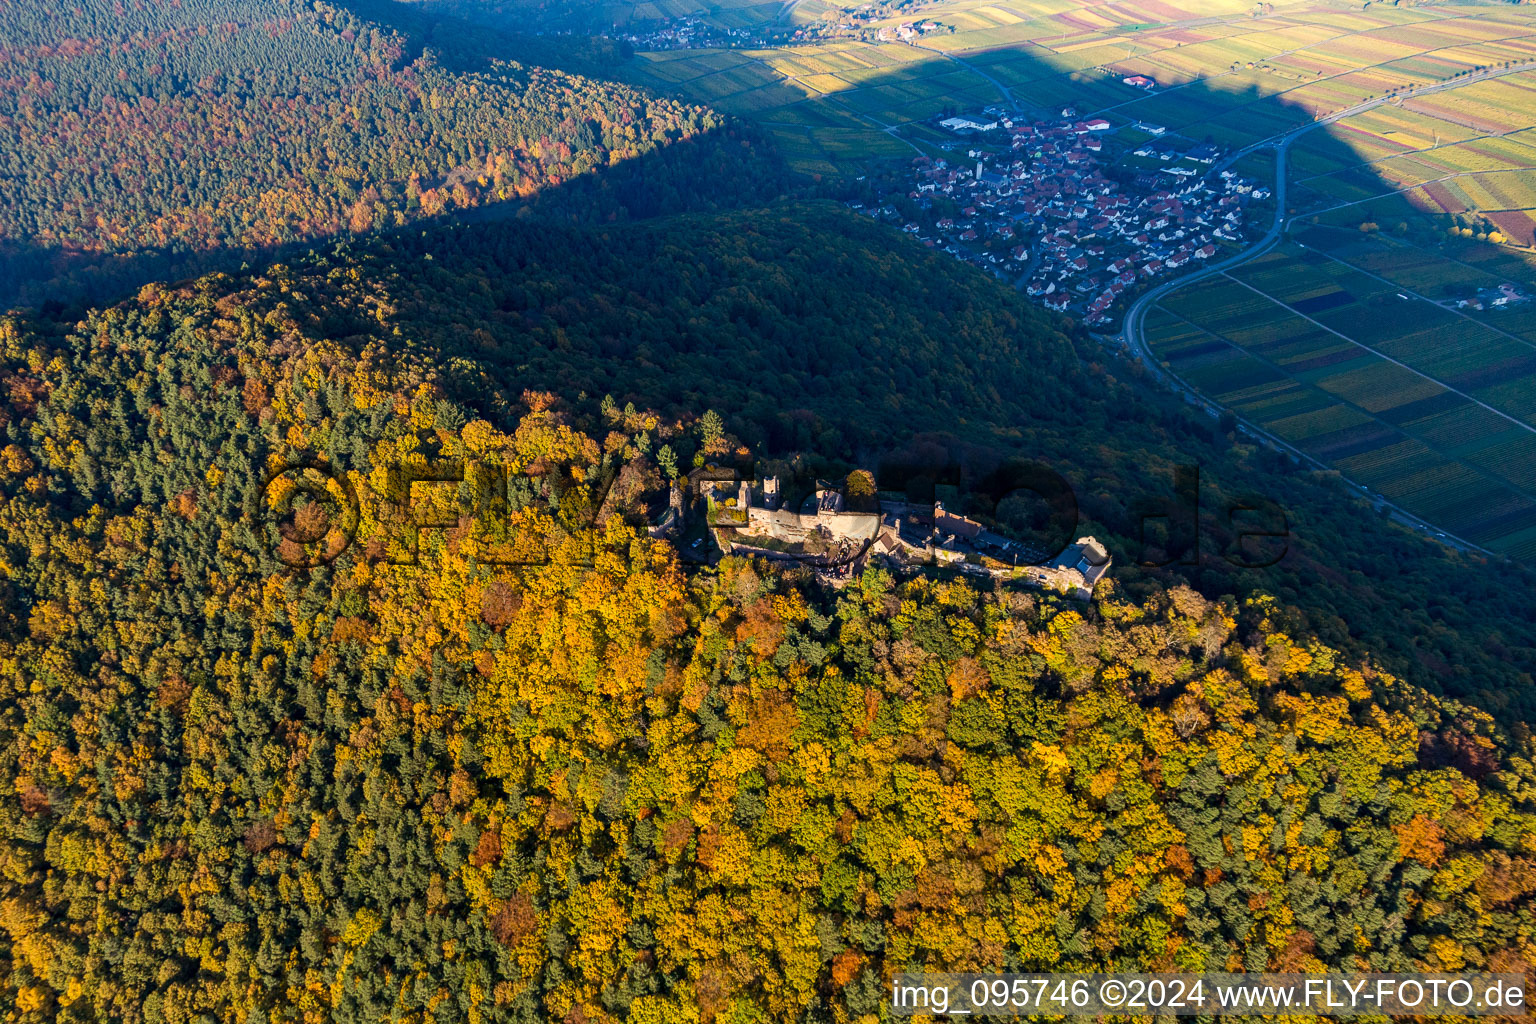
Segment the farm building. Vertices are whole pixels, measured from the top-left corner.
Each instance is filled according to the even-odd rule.
[[[962,116],[954,116],[940,121],[940,126],[954,132],[979,132],[995,130],[1000,123],[994,118],[987,116],[980,117]]]

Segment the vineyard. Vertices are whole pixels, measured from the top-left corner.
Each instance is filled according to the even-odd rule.
[[[1486,287],[1496,276],[1471,264],[1455,263],[1460,273],[1445,279],[1435,271],[1446,260],[1407,246],[1355,240],[1326,252],[1317,244],[1348,237],[1316,230],[1304,236],[1312,245],[1289,244],[1230,273],[1173,293],[1148,319],[1149,342],[1160,359],[1184,380],[1256,425],[1408,510],[1488,549],[1520,556],[1536,555],[1536,342],[1508,328],[1500,315],[1478,317],[1397,289],[1435,286],[1448,290]],[[1508,326],[1526,328],[1529,317]]]
[[[849,39],[759,48],[644,52],[619,72],[637,84],[681,93],[687,99],[760,120],[783,142],[793,165],[819,173],[846,170],[868,158],[935,150],[921,123],[939,113],[998,102],[1005,87],[1017,103],[1040,111],[1072,105],[1081,111],[1114,111],[1117,121],[1148,121],[1237,148],[1279,134],[1378,95],[1442,81],[1481,67],[1536,59],[1536,27],[1523,11],[1450,6],[1374,7],[1350,13],[1309,3],[1277,4],[1266,17],[1251,18],[1251,5],[1223,0],[1174,7],[1156,0],[1095,4],[1050,0],[1007,2],[943,0],[921,6],[921,17],[942,27],[910,43]],[[1323,173],[1432,146],[1436,119],[1462,107],[1457,99],[1425,97],[1423,109],[1394,110],[1344,130],[1361,155],[1313,171]],[[1444,120],[1439,137],[1460,142],[1518,117],[1528,85],[1485,83],[1464,110],[1470,127]],[[851,5],[807,1],[789,12],[792,25],[835,23]],[[896,29],[918,10],[902,7],[886,18],[860,23],[866,31]],[[1158,83],[1151,93],[1128,88],[1121,79],[1142,74]]]
[[[1427,217],[1480,218],[1502,240],[1529,247],[1536,239],[1536,134],[1529,111],[1536,108],[1536,72],[1521,72],[1430,95],[1399,97],[1396,102],[1342,120],[1326,135],[1316,133],[1292,149],[1301,208],[1340,212],[1330,223],[1379,221],[1378,206],[1415,222]],[[1402,204],[1388,202],[1397,193],[1405,200]]]

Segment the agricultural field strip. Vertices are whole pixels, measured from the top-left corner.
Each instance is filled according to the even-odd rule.
[[[1322,79],[1310,79],[1280,90],[1264,98],[1269,99],[1302,89],[1315,87],[1340,78],[1386,67],[1404,58],[1400,56],[1386,61],[1354,67],[1339,65],[1337,71]],[[1288,50],[1280,51],[1261,59],[1270,60],[1302,53],[1341,39],[1349,38],[1357,34],[1352,32],[1328,37]],[[1171,86],[1160,91],[1163,96],[1189,85],[1209,82],[1235,73],[1224,69],[1216,74]],[[1443,50],[1453,50],[1463,46],[1463,42],[1453,42],[1434,49],[1421,51],[1412,57],[1430,57]],[[1152,60],[1157,54],[1176,52],[1180,47],[1163,47],[1138,54],[1136,58]],[[1098,113],[1144,101],[1147,97],[1134,97],[1118,103],[1098,109]],[[1464,20],[1459,14],[1424,21],[1426,25],[1442,22],[1455,22]]]
[[[873,115],[853,109],[837,93],[827,93],[819,96],[805,98],[776,108],[781,110],[787,107],[809,102],[814,99],[833,104],[851,116],[868,123],[878,130],[901,142],[919,154],[925,156],[925,151],[916,143],[900,134],[898,129],[901,125],[887,125]],[[841,129],[834,127],[820,127],[808,125],[797,125],[778,122],[763,121],[763,123],[803,129],[809,141],[817,141],[816,131],[850,131],[853,129]]]
[[[1224,70],[1216,74],[1205,77],[1197,77],[1189,81],[1170,86],[1160,90],[1156,95],[1165,96],[1180,89],[1199,84],[1205,84],[1224,77],[1232,77],[1236,74],[1229,70]],[[1266,61],[1303,52],[1321,44],[1352,36],[1355,32],[1345,32],[1291,50],[1279,51],[1262,59]],[[1178,46],[1166,46],[1135,55],[1139,59],[1152,60],[1158,54],[1175,52],[1182,48]],[[1147,96],[1134,96],[1122,102],[1099,108],[1094,112],[1099,114],[1125,106],[1144,101]],[[1363,69],[1347,69],[1325,79],[1309,81],[1302,85],[1314,85]],[[1275,95],[1280,95],[1291,90],[1286,88]]]
[[[1330,126],[1348,118],[1386,103],[1385,97],[1366,99],[1346,109],[1318,120],[1293,127],[1248,144],[1215,166],[1208,174],[1231,166],[1246,155],[1277,145],[1282,151],[1299,137],[1315,129]],[[1536,59],[1503,68],[1489,68],[1464,82],[1453,79],[1447,79],[1421,87],[1420,94],[1450,91],[1479,82],[1536,69]],[[1270,246],[1261,243],[1245,257],[1239,258],[1239,263],[1261,256]],[[1311,214],[1295,214],[1281,220],[1278,212],[1275,229],[1277,233],[1294,219]]]
[[[976,66],[962,57],[952,53],[914,44],[907,44],[914,48],[941,55],[949,60],[959,64],[992,84],[999,92],[1003,100],[1010,105],[1016,104],[1011,90],[996,78]]]
[[[1478,171],[1497,173],[1512,168],[1513,164],[1529,162],[1536,158],[1536,147],[1532,147],[1529,131],[1503,139],[1486,139],[1456,147],[1428,156],[1410,153],[1384,158],[1379,165],[1382,172],[1400,175],[1405,182],[1416,166],[1429,172]]]
[[[1494,273],[1483,267],[1465,261],[1446,253],[1435,253],[1435,258],[1496,278],[1511,276],[1501,273]]]
[[[1402,58],[1394,58],[1390,60],[1353,67],[1341,67],[1339,71],[1324,78],[1302,81],[1296,85],[1281,89],[1264,97],[1265,101],[1284,97],[1289,93],[1327,83],[1347,76],[1385,67]],[[1207,83],[1217,79],[1234,75],[1232,71],[1225,71],[1186,84]],[[1462,44],[1449,44],[1434,50],[1423,51],[1416,56],[1429,56],[1442,50],[1454,49]],[[1313,47],[1309,46],[1295,50],[1279,52],[1267,60],[1303,52]],[[1115,105],[1115,107],[1123,106],[1145,99],[1145,97],[1137,97]],[[1184,86],[1174,86],[1161,91],[1162,96]],[[1332,38],[1346,38],[1354,33],[1348,33],[1343,36]],[[1450,79],[1440,79],[1445,82]]]
[[[1252,19],[1246,14],[1215,14],[1157,23],[1155,35],[1169,36],[1195,29],[1220,26],[1225,27],[1250,24]],[[1053,36],[1040,36],[1037,41],[1043,44],[1051,42],[1067,43],[1075,46],[1108,45],[1125,42],[1127,38],[1123,33],[1124,24],[1110,23],[1095,31],[1063,32]],[[1301,20],[1301,15],[1315,13],[1311,11],[1295,12],[1288,9],[1279,17],[1291,23],[1291,27],[1306,26],[1311,23]],[[1463,20],[1463,15],[1452,14],[1441,17],[1426,17],[1422,23],[1444,20]],[[1177,49],[1167,45],[1147,52],[1154,53]],[[1253,31],[1235,33],[1233,39],[1260,33]],[[1017,10],[1000,3],[993,5],[1017,14]],[[1039,15],[1025,15],[1026,22],[1035,20]],[[1346,34],[1356,36],[1359,32],[1358,28]],[[1330,35],[1324,42],[1339,37]]]
[[[836,71],[787,73],[768,59],[741,51],[728,51],[738,54],[744,63],[755,65],[777,79],[735,90],[705,102],[719,103],[732,97],[766,88],[793,83],[814,93],[771,108],[779,109],[819,100],[834,102],[840,109],[873,125],[879,130],[900,138],[896,131],[901,126],[921,119],[910,119],[893,125],[887,124],[872,116],[853,109],[841,100],[840,93],[853,94],[866,89],[883,87],[861,86],[842,78]],[[998,89],[1006,100],[1012,102],[1011,94],[998,80],[962,59],[930,48],[911,46],[937,57],[946,57]],[[736,64],[726,67],[706,67],[696,75],[666,83],[671,89],[695,85],[707,79],[740,70],[745,64]],[[838,78],[850,87],[838,92],[822,91],[803,80],[828,76]],[[903,138],[904,142],[921,152],[912,142]],[[690,61],[695,58],[679,58]],[[781,48],[787,51],[796,48]]]
[[[1155,308],[1159,311],[1198,332],[1226,345],[1241,356],[1251,359],[1280,373],[1288,381],[1324,396],[1329,404],[1351,409],[1423,446],[1448,462],[1466,469],[1487,480],[1490,484],[1536,501],[1536,493],[1464,459],[1449,454],[1436,445],[1383,418],[1380,414],[1371,411],[1340,395],[1322,388],[1318,384],[1299,380],[1282,365],[1198,324],[1179,313],[1159,303]],[[1276,438],[1287,448],[1297,451],[1314,463],[1335,468],[1332,463],[1313,455],[1302,447],[1307,443],[1307,439],[1291,439],[1275,433],[1273,428],[1256,419],[1251,412],[1241,417],[1266,435]],[[1309,321],[1350,343],[1369,350],[1367,347],[1293,310],[1264,293],[1241,282],[1237,282],[1283,307],[1286,311]],[[1392,505],[1400,507],[1415,500],[1410,495],[1392,500]],[[1409,367],[1403,367],[1440,386],[1444,385]],[[1536,430],[1514,421],[1533,434]],[[1509,418],[1496,410],[1489,410],[1498,415]],[[1397,362],[1389,357],[1380,356],[1390,362]],[[1472,544],[1462,538],[1457,538],[1464,543]],[[1467,398],[1472,402],[1483,405],[1474,399]],[[1416,517],[1418,513],[1405,509]],[[1221,406],[1228,409],[1224,401]],[[1486,553],[1493,553],[1480,547]],[[1225,273],[1219,276],[1230,277]]]
[[[1330,175],[1312,176],[1305,180],[1305,184],[1328,199],[1343,199],[1364,184],[1354,175],[1371,174],[1379,184],[1394,186],[1380,194],[1384,196],[1464,178],[1475,179],[1464,186],[1498,189],[1503,176],[1528,174],[1536,163],[1516,162],[1495,169],[1481,168],[1473,169],[1442,165],[1434,166],[1426,162],[1413,165],[1395,163],[1389,166],[1367,165],[1354,167],[1331,182]],[[1521,185],[1528,179],[1517,178],[1510,181],[1516,189],[1515,199],[1504,197],[1477,205],[1480,210],[1524,210],[1536,207],[1536,199]],[[1304,183],[1294,180],[1292,185]]]
[[[1317,216],[1364,203],[1374,202],[1395,195],[1416,191],[1429,185],[1465,177],[1475,177],[1501,173],[1509,173],[1523,171],[1536,171],[1536,165],[1506,168],[1496,171],[1463,171],[1419,182],[1384,192],[1326,207],[1304,211],[1300,216]]]
[[[1391,61],[1351,68],[1343,67],[1336,73],[1325,79],[1309,81],[1282,90],[1264,99],[1272,99],[1298,89],[1314,86],[1341,77],[1384,66],[1402,58],[1398,56]],[[1279,52],[1263,59],[1268,60],[1304,52],[1337,40],[1351,37],[1357,33],[1351,32],[1326,37],[1303,46]],[[1160,91],[1158,95],[1165,96],[1180,89],[1197,84],[1206,84],[1216,79],[1233,75],[1231,71],[1223,71],[1214,75],[1171,86]],[[1146,96],[1135,96],[1116,104],[1095,108],[1095,113],[1102,113],[1144,101]],[[1152,59],[1157,53],[1174,52],[1180,47],[1161,47],[1136,56],[1140,59]],[[1435,49],[1422,51],[1414,56],[1431,56],[1441,50],[1454,49],[1465,44],[1459,41]],[[1458,21],[1463,20],[1458,14],[1429,20],[1423,24],[1433,24],[1438,21]],[[981,50],[963,50],[959,54],[971,54],[987,51]],[[1198,19],[1203,23],[1214,23],[1225,19]],[[980,74],[984,74],[967,61],[962,61]],[[1498,137],[1523,129],[1512,129],[1511,132],[1502,133],[1498,136],[1483,136],[1486,137]],[[1001,85],[993,79],[993,84],[1002,90]],[[952,54],[957,59],[961,58]]]
[[[816,75],[787,74],[761,58],[743,53],[739,53],[743,63],[734,64],[724,67],[712,67],[705,65],[698,58],[688,57],[678,59],[703,67],[698,73],[689,77],[670,81],[669,85],[674,88],[678,88],[698,83],[708,78],[740,70],[747,64],[754,64],[770,74],[777,77],[777,81],[768,81],[756,86],[749,86],[721,95],[720,100],[735,94],[773,85],[781,85],[788,82],[797,82],[803,77],[816,77]],[[803,99],[810,99],[816,97],[807,96]],[[814,90],[818,95],[822,91]]]
[[[1454,148],[1492,139],[1502,139],[1531,129],[1530,125],[1510,129],[1504,132],[1484,134],[1461,140],[1449,141],[1430,146],[1413,149],[1406,148],[1377,158],[1344,165],[1334,170],[1292,179],[1295,184],[1303,184],[1316,179],[1325,178],[1348,171],[1369,168],[1387,159],[1432,153],[1438,150]],[[1517,170],[1526,168],[1500,168],[1476,171],[1469,173],[1495,173],[1506,170]]]
[[[1412,111],[1428,119],[1436,120],[1448,124],[1452,124],[1482,132],[1488,137],[1498,137],[1531,127],[1530,125],[1522,125],[1503,132],[1489,132],[1486,123],[1471,117],[1458,117],[1449,112],[1440,112],[1430,113],[1426,111]]]
[[[1472,316],[1459,309],[1442,306],[1413,289],[1350,262],[1328,251],[1309,247],[1309,251],[1318,252],[1343,266],[1380,282],[1395,290],[1445,310],[1485,329],[1490,330],[1536,352],[1536,343],[1511,333],[1493,324]]]
[[[1005,101],[1013,102],[1011,89],[993,75],[978,67],[967,56],[988,52],[990,48],[973,48],[950,52],[933,47],[909,44],[889,44],[894,45],[906,45],[913,49],[943,57],[958,64],[989,83]],[[761,57],[742,54],[743,59],[759,66],[777,79],[777,84],[793,83],[801,84],[800,79],[818,76],[801,73],[788,73]],[[1343,33],[1329,36],[1298,47],[1278,52],[1262,59],[1269,60],[1301,53],[1356,34]],[[899,137],[899,125],[912,123],[911,119],[891,125],[848,108],[846,104],[838,103],[839,107],[867,122],[874,124],[883,132]],[[696,75],[672,84],[679,86],[693,83],[740,68],[740,64],[725,68],[706,68]],[[1205,83],[1234,74],[1224,70],[1214,75],[1171,86],[1161,91],[1163,95],[1190,85]],[[1237,23],[1235,19],[1219,17],[1188,19],[1187,26],[1194,27]],[[1149,59],[1158,54],[1176,52],[1180,46],[1162,46],[1136,56]],[[1440,22],[1455,22],[1464,20],[1460,15],[1452,14],[1441,17],[1430,18],[1419,24],[1431,25]],[[1099,112],[1117,109],[1147,98],[1138,96],[1113,104],[1098,108]],[[1431,56],[1441,50],[1454,49],[1465,42],[1450,42],[1433,50],[1422,51],[1415,56]],[[1329,79],[1381,66],[1377,64],[1356,68],[1343,68]],[[802,97],[785,106],[820,98],[830,98],[832,94],[814,90],[821,95]],[[1294,89],[1319,84],[1313,80],[1275,93],[1279,97]],[[1175,29],[1187,23],[1181,22],[1159,27],[1161,32]],[[730,95],[759,88],[766,88],[769,83],[760,86],[737,90]],[[1049,39],[1033,41],[1047,50]],[[861,87],[850,82],[850,92],[858,91]],[[1262,33],[1240,33],[1236,38]],[[910,140],[902,139],[910,146],[917,148]],[[996,5],[1005,11],[1010,9],[1004,5]],[[1057,77],[1071,73],[1063,70]],[[791,51],[798,47],[782,48]]]
[[[1316,85],[1346,75],[1383,67],[1403,59],[1429,57],[1441,51],[1464,47],[1467,41],[1452,41],[1442,46],[1406,55],[1401,55],[1377,63],[1350,67],[1341,65],[1339,72],[1326,78],[1307,80],[1300,85],[1281,90],[1278,95],[1300,87]],[[1358,30],[1328,36],[1288,50],[1277,51],[1259,59],[1267,61],[1303,53],[1336,41],[1358,36]],[[1155,47],[1135,55],[1137,59],[1153,60],[1160,54],[1175,53],[1185,47],[1181,45]],[[1438,22],[1457,22],[1465,20],[1465,15],[1457,13],[1429,19],[1416,24],[1432,25]],[[1230,70],[1225,70],[1196,81],[1207,82],[1233,74]],[[1199,19],[1200,24],[1235,23],[1235,19]],[[1143,100],[1142,95],[1100,110],[1113,109]],[[1196,82],[1192,81],[1169,87],[1161,91],[1161,96]],[[1262,30],[1241,34],[1232,38],[1241,39],[1250,36],[1263,36]],[[1106,38],[1106,43],[1122,40],[1118,38]],[[1049,40],[1036,40],[1040,45],[1048,44]]]
[[[940,53],[952,60],[957,61],[993,84],[1000,92],[1006,101],[1013,102],[1012,93],[996,79],[981,70],[965,58],[969,55],[988,52],[984,49],[963,50],[953,53],[928,47],[917,47],[931,52]],[[1161,89],[1157,95],[1162,96],[1196,85],[1204,85],[1216,79],[1232,76],[1232,72],[1224,71],[1217,74],[1180,83]],[[1134,96],[1120,102],[1096,108],[1091,112],[1100,114],[1143,101],[1147,96]],[[1140,59],[1151,59],[1157,54],[1176,51],[1179,47],[1163,47],[1135,55]],[[1314,43],[1296,50],[1281,51],[1265,59],[1288,55],[1319,44]],[[1320,41],[1326,42],[1341,38],[1346,38],[1354,33],[1345,33]],[[1203,23],[1211,23],[1222,19],[1199,19]],[[1061,72],[1053,78],[1071,74],[1071,72]],[[1356,69],[1347,69],[1340,74],[1353,73]],[[1043,46],[1047,41],[1035,41]],[[1312,85],[1317,83],[1308,82],[1303,84]]]
[[[1483,408],[1524,431],[1536,435],[1536,428],[1418,369],[1338,331],[1257,288],[1224,271],[1221,275],[1319,328],[1367,351]],[[1535,347],[1523,339],[1515,338],[1523,345]],[[1401,287],[1388,281],[1395,288]],[[1352,266],[1340,260],[1343,265]],[[1473,320],[1481,326],[1488,326]]]
[[[901,135],[898,130],[901,125],[889,125],[885,124],[871,114],[862,113],[851,108],[837,94],[828,94],[819,98],[834,104],[851,115],[873,124],[877,129],[906,144],[921,155],[926,155],[924,150],[915,143]]]

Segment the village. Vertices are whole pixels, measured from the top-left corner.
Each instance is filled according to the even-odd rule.
[[[1178,138],[1159,125],[1140,123],[1116,125],[1104,117],[1079,118],[1070,106],[1057,117],[1033,120],[995,106],[977,114],[946,116],[933,125],[949,139],[940,146],[954,157],[917,156],[904,173],[877,183],[873,202],[854,200],[848,205],[900,227],[924,243],[1016,283],[1027,295],[1048,308],[1072,315],[1092,328],[1109,325],[1132,295],[1148,281],[1200,265],[1243,240],[1250,205],[1270,199],[1270,189],[1219,165],[1229,155],[1216,145]],[[1137,89],[1149,89],[1154,83],[1139,77],[1124,84]]]
[[[889,25],[876,23],[899,16],[914,0],[893,0],[839,11],[837,16],[793,27],[776,21],[752,27],[725,27],[712,15],[694,14],[671,19],[642,21],[623,29],[615,25],[613,35],[641,50],[656,51],[687,49],[741,48],[825,42],[836,39],[853,39],[881,43],[901,42],[910,43],[926,35],[953,32],[953,28],[931,19],[918,18]]]
[[[657,51],[700,49],[734,48],[773,45],[784,33],[745,28],[729,28],[718,26],[700,15],[692,15],[668,20],[642,22],[640,28],[621,30],[616,27],[612,35],[640,50]]]
[[[778,477],[711,479],[708,469],[672,486],[668,509],[650,529],[651,536],[675,542],[686,560],[710,563],[725,555],[757,557],[806,568],[831,586],[842,587],[872,566],[896,572],[950,571],[974,578],[1050,590],[1073,599],[1088,600],[1113,559],[1103,544],[1091,536],[1078,537],[1055,554],[998,532],[980,521],[949,511],[942,500],[915,502],[902,495],[873,491],[850,498],[847,486],[820,481],[802,501],[789,500]]]

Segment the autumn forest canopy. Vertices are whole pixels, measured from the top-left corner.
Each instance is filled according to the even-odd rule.
[[[375,340],[316,338],[276,294],[295,295],[294,281],[223,294],[218,281],[101,311],[61,336],[9,321],[3,335],[10,394],[3,451],[7,769],[2,926],[17,1019],[524,1020],[858,1019],[878,1009],[883,974],[896,968],[1527,969],[1535,869],[1536,779],[1530,737],[1465,704],[1434,698],[1285,625],[1297,616],[1266,596],[1207,598],[1187,586],[1106,587],[1089,606],[1053,596],[870,573],[841,592],[737,559],[695,572],[635,522],[633,505],[661,481],[656,452],[703,450],[700,423],[616,404],[584,418],[550,393],[493,391],[495,410],[459,403],[436,355]],[[539,565],[507,568],[478,524],[416,531],[417,565],[391,565],[404,528],[388,466],[465,457],[575,482],[556,509],[532,499],[506,513],[519,538],[547,538]],[[263,470],[306,454],[339,467],[361,497],[356,540],[329,566],[295,571],[305,537],[271,530],[284,501]],[[580,484],[607,471],[625,483],[593,510]],[[452,511],[459,494],[448,487],[421,500]],[[419,508],[411,522],[457,521]]]
[[[1472,560],[1386,522],[1339,483],[1223,430],[1015,291],[792,182],[757,132],[706,109],[493,53],[487,37],[300,0],[0,5],[0,267],[22,308],[0,317],[0,1009],[6,1022],[306,1024],[324,1022],[875,1022],[895,971],[1532,971],[1536,960],[1536,582],[1526,568]],[[732,459],[811,479],[928,477],[964,483],[1030,459],[1071,483],[1080,521],[1116,555],[1091,600],[948,574],[870,569],[834,589],[806,569],[733,556],[708,564],[650,530],[683,473]],[[1152,531],[1186,466],[1199,467],[1198,555]],[[1284,557],[1245,569],[1237,506],[1284,516]],[[476,478],[430,480],[446,464],[508,480],[489,517]],[[217,267],[205,275],[143,284],[144,266]]]
[[[446,37],[436,49],[406,31],[361,20],[340,6],[302,0],[206,0],[130,5],[88,0],[69,9],[26,3],[0,9],[0,252],[0,278],[15,276],[24,296],[55,297],[47,282],[84,273],[88,285],[151,255],[168,267],[201,266],[193,257],[221,250],[258,252],[303,241],[402,225],[452,212],[509,203],[679,141],[706,137],[723,125],[714,112],[559,71],[489,57],[465,31]],[[0,303],[15,296],[0,287]]]

